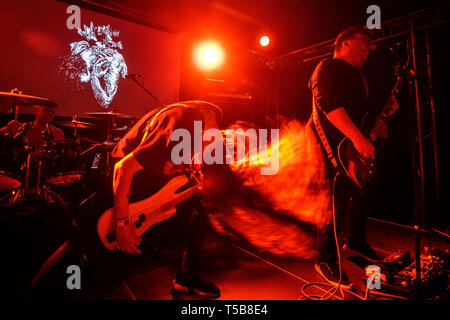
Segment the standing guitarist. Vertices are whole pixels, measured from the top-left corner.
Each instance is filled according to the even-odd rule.
[[[373,158],[375,149],[370,139],[374,141],[376,137],[366,137],[359,129],[364,116],[368,110],[368,100],[369,94],[368,85],[361,69],[374,47],[371,43],[371,34],[366,28],[355,26],[346,29],[339,34],[335,42],[334,55],[332,59],[325,59],[318,64],[309,81],[309,87],[312,91],[313,97],[313,112],[312,116],[315,130],[323,146],[328,159],[327,178],[331,181],[334,202],[332,206],[336,220],[336,228],[347,210],[349,211],[350,234],[347,242],[344,247],[364,257],[372,262],[382,260],[377,254],[366,242],[366,224],[367,214],[370,209],[370,204],[361,188],[339,170],[338,157],[334,149],[345,136],[349,139],[361,157],[368,161]],[[319,259],[315,266],[316,271],[330,283],[337,285],[340,279],[340,286],[345,289],[351,288],[352,284],[343,270],[339,272],[336,242],[332,223],[318,231]]]

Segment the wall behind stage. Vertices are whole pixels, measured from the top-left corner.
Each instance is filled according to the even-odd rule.
[[[76,29],[69,30],[65,23],[70,15],[66,13],[68,5],[54,0],[31,1],[27,0],[1,0],[0,5],[0,91],[9,91],[16,87],[25,94],[47,98],[58,103],[57,115],[81,115],[86,112],[110,111],[114,107],[117,112],[140,116],[159,105],[132,80],[123,78],[125,73],[136,73],[144,76],[144,85],[161,101],[166,104],[178,101],[180,80],[180,41],[176,36],[126,21],[87,10],[81,8],[81,26],[93,24],[97,41],[79,35]],[[88,76],[86,60],[91,62],[90,77],[85,83],[80,81],[82,75]],[[99,31],[96,27],[110,25],[110,31],[104,30]],[[105,72],[110,77],[95,76],[95,72]],[[99,86],[107,93],[109,85],[109,94],[102,96]],[[71,43],[77,43],[74,53],[71,50]],[[108,41],[108,32],[113,41]],[[118,89],[113,95],[116,84]],[[113,34],[113,30],[120,33]],[[96,99],[94,91],[98,93]]]

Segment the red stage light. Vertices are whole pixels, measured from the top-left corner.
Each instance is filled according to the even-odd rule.
[[[205,41],[196,46],[194,50],[194,60],[197,66],[201,69],[205,70],[209,70],[217,68],[221,66],[224,60],[224,53],[222,48],[217,42],[213,41]]]
[[[269,45],[270,40],[268,36],[265,35],[260,38],[260,42],[261,46],[265,46],[264,47]]]

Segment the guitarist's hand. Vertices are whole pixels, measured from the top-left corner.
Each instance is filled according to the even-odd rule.
[[[354,141],[353,142],[354,146],[358,152],[362,157],[366,159],[370,159],[374,157],[375,148],[371,142],[370,140],[363,136],[360,137],[360,138]]]
[[[117,226],[116,228],[117,248],[122,251],[129,254],[136,253],[140,254],[141,250],[137,247],[140,243],[142,239],[137,237],[135,229],[133,224],[129,224],[125,226]]]
[[[399,108],[399,104],[397,99],[395,96],[391,96],[386,103],[387,107],[388,105],[387,112],[387,117],[388,117],[395,113]]]

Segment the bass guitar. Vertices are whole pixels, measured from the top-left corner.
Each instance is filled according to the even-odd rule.
[[[137,236],[140,236],[151,227],[156,224],[172,217],[176,212],[175,206],[199,192],[203,186],[199,183],[182,191],[178,191],[183,187],[187,185],[190,180],[184,175],[180,175],[173,178],[157,192],[151,196],[143,200],[129,204],[129,223],[134,224]],[[97,222],[97,233],[103,245],[108,249],[115,250],[117,245],[115,230],[115,220],[114,209],[112,206],[101,215]]]

